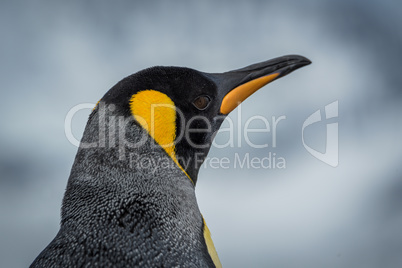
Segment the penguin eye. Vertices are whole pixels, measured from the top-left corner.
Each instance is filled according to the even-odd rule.
[[[210,98],[207,96],[198,96],[193,102],[193,104],[197,109],[202,110],[206,109],[208,106],[210,102]]]

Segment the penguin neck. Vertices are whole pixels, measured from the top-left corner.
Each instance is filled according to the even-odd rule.
[[[194,185],[172,159],[167,155],[165,151],[150,138],[144,138],[148,133],[133,120],[113,115],[100,115],[95,111],[91,114],[86,127],[72,169],[63,201],[61,222],[63,226],[77,225],[90,227],[90,222],[99,221],[99,212],[87,210],[90,208],[97,208],[108,207],[107,214],[113,217],[120,209],[130,206],[140,199],[164,210],[168,210],[165,206],[173,199],[176,203],[176,210],[187,211],[189,206],[198,211]],[[172,211],[166,213],[176,213]]]
[[[182,142],[177,144],[176,149],[178,153],[178,161],[179,163],[186,171],[189,176],[194,184],[195,186],[197,182],[199,170],[207,155],[209,150],[209,146],[207,150],[198,150],[193,148],[185,142]]]
[[[185,129],[184,131],[185,133],[183,138],[177,141],[176,150],[178,161],[188,173],[195,185],[197,181],[199,171],[211,148],[212,142],[220,127],[225,117],[220,116],[211,120],[209,125],[211,129],[204,131],[192,133],[190,129]]]
[[[180,192],[180,194],[190,199],[195,199],[194,185],[166,152],[150,138],[146,131],[132,119],[128,117],[119,117],[112,113],[99,114],[96,109],[89,118],[71,173],[65,197],[66,203],[70,199],[78,199],[77,194],[94,196],[94,191],[114,189],[115,197],[123,199],[139,193],[146,194],[150,192],[171,193]],[[90,193],[80,193],[84,189],[92,189]],[[72,190],[78,187],[80,191]],[[80,198],[89,198],[86,196],[81,196]],[[72,196],[71,192],[75,192]]]

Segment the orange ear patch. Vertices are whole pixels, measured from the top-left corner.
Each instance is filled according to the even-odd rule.
[[[135,119],[164,150],[191,180],[191,179],[179,163],[177,159],[175,150],[176,128],[176,109],[173,101],[165,94],[155,90],[145,90],[137,93],[132,96],[130,102],[130,110]]]

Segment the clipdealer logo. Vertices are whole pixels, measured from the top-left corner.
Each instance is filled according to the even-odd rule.
[[[339,147],[338,126],[338,122],[326,124],[326,148],[324,154],[312,148],[305,143],[304,134],[305,129],[310,126],[317,123],[322,121],[321,111],[317,110],[306,119],[303,124],[302,129],[302,142],[305,149],[313,156],[319,160],[333,167],[337,167],[339,163]],[[338,117],[338,101],[335,101],[327,105],[326,104],[324,111],[326,120]]]
[[[244,125],[242,122],[243,121],[241,104],[237,109],[237,123],[234,122],[232,117],[227,117],[219,131],[222,135],[219,143],[215,138],[212,142],[212,147],[219,149],[230,147],[242,148],[243,140],[250,148],[267,150],[269,148],[276,149],[278,145],[277,141],[279,125],[288,118],[284,115],[278,117],[272,116],[270,120],[263,116],[259,115],[255,115],[247,119]],[[302,143],[307,152],[317,159],[330,166],[337,167],[339,163],[339,157],[338,122],[334,122],[338,117],[338,101],[335,101],[325,106],[323,117],[320,109],[311,114],[302,124],[301,133],[301,137]],[[119,153],[123,152],[123,155],[118,158],[121,160],[125,159],[125,149],[128,143],[125,138],[125,133],[127,125],[127,118],[118,118],[112,115],[107,118],[105,111],[109,111],[113,112],[115,108],[113,104],[108,106],[101,103],[99,109],[99,128],[97,141],[90,143],[81,143],[74,136],[72,132],[72,127],[74,115],[81,110],[93,109],[94,104],[90,103],[83,103],[72,107],[65,117],[65,134],[70,143],[75,146],[85,148],[102,147],[119,147]],[[226,169],[230,168],[249,169],[282,169],[286,168],[286,158],[282,155],[278,155],[274,152],[268,151],[264,156],[254,157],[249,153],[244,154],[236,152],[233,159],[226,157],[200,157],[201,159],[197,161],[197,155],[194,156],[196,162],[203,163],[204,168],[219,168]],[[324,120],[330,122],[326,124],[326,133],[325,152],[321,152],[308,145],[305,140],[305,130],[311,126]],[[140,163],[153,163],[151,160],[143,161],[138,157],[129,157],[137,165]],[[142,146],[144,141],[140,142],[132,145],[132,149],[136,146]],[[259,122],[260,128],[253,128],[254,122]],[[270,145],[267,141],[267,136],[271,138]],[[252,139],[256,134],[260,136],[256,139]],[[186,135],[181,135],[180,138],[186,138]],[[158,109],[157,105],[151,109]],[[261,135],[265,135],[262,140]]]

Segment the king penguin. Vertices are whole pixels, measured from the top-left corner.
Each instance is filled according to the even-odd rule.
[[[123,79],[110,89],[97,104],[90,115],[70,174],[62,204],[60,229],[56,236],[34,261],[30,267],[221,267],[209,230],[198,207],[195,192],[195,187],[200,166],[207,155],[215,135],[226,116],[248,97],[261,87],[311,62],[302,56],[288,55],[224,73],[207,73],[181,67],[153,67],[138,72]]]

